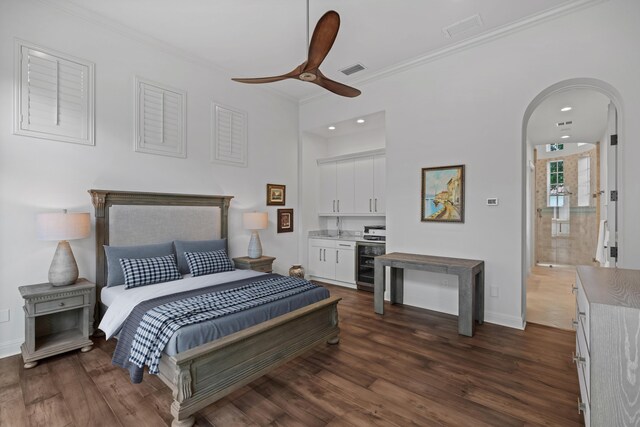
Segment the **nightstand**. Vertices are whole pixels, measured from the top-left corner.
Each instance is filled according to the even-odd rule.
[[[24,309],[25,315],[25,341],[21,347],[25,370],[37,366],[37,361],[44,358],[80,348],[82,352],[90,351],[94,343],[88,338],[92,331],[92,327],[96,285],[85,279],[80,279],[73,285],[55,287],[48,283],[23,286],[18,288],[25,301]]]
[[[268,256],[263,256],[259,258],[239,257],[233,259],[236,269],[245,270],[251,270],[268,273],[272,273],[272,263],[277,258]]]

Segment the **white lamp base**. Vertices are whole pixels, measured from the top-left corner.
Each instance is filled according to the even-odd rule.
[[[68,241],[63,241],[59,242],[50,267],[48,275],[49,283],[53,286],[64,286],[74,284],[77,279],[79,274],[77,264]]]
[[[248,249],[248,257],[254,259],[262,257],[262,248],[261,243],[258,232],[255,230],[253,230],[251,236]]]

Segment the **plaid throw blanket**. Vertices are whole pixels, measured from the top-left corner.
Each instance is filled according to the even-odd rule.
[[[150,373],[157,374],[159,361],[163,350],[173,334],[182,326],[204,321],[245,310],[316,288],[317,286],[305,280],[292,277],[273,277],[268,279],[257,281],[249,285],[222,291],[207,293],[160,305],[147,311],[144,315],[136,331],[131,347],[129,361],[140,369],[146,364],[149,368]]]

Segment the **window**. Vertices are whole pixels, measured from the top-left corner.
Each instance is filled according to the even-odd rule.
[[[555,144],[547,144],[546,147],[546,152],[550,152],[559,151],[563,150],[564,146],[563,144],[559,143]]]
[[[591,197],[590,182],[591,171],[590,170],[590,157],[583,157],[578,160],[578,206],[590,206]]]
[[[139,152],[186,158],[186,92],[178,89],[136,77],[135,140],[135,151]]]
[[[211,161],[243,167],[247,167],[247,113],[242,111],[219,105],[214,103],[212,106],[212,129],[211,152]]]
[[[14,133],[20,135],[88,145],[94,145],[94,64],[65,54],[16,40],[16,99]]]
[[[565,191],[564,184],[564,164],[563,160],[558,160],[556,161],[549,161],[547,164],[547,169],[548,171],[547,176],[548,180],[547,184],[548,192],[548,207],[560,207],[564,206],[564,195]]]

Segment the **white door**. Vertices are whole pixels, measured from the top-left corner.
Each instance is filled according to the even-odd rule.
[[[617,258],[611,255],[611,247],[618,248],[617,197],[617,157],[618,153],[617,126],[617,112],[613,103],[609,103],[608,130],[609,137],[605,142],[607,145],[606,149],[607,153],[606,165],[607,169],[606,174],[607,175],[605,193],[601,196],[605,199],[607,227],[609,236],[608,242],[604,242],[608,246],[606,252],[606,258],[609,262],[609,267],[616,267]],[[616,145],[612,145],[612,136],[616,143]]]
[[[373,171],[374,175],[373,179],[374,187],[374,212],[379,213],[385,213],[386,205],[386,190],[385,192],[386,184],[386,157],[383,155],[378,155],[374,157],[374,164]]]
[[[336,266],[334,261],[336,249],[332,248],[322,247],[321,252],[322,261],[320,265],[321,269],[317,277],[321,277],[329,279],[335,279]]]
[[[320,180],[319,185],[320,189],[318,197],[318,213],[329,213],[336,212],[336,162],[331,162],[329,163],[324,163],[319,165],[319,178]]]
[[[335,250],[335,280],[352,284],[355,284],[355,251],[352,249],[343,249],[339,248]]]
[[[374,212],[374,157],[372,156],[354,159],[354,190],[355,192],[354,213],[364,213],[368,214]]]
[[[350,159],[336,162],[336,200],[336,212],[341,213],[354,213],[354,207],[355,190],[354,183],[354,159]]]

